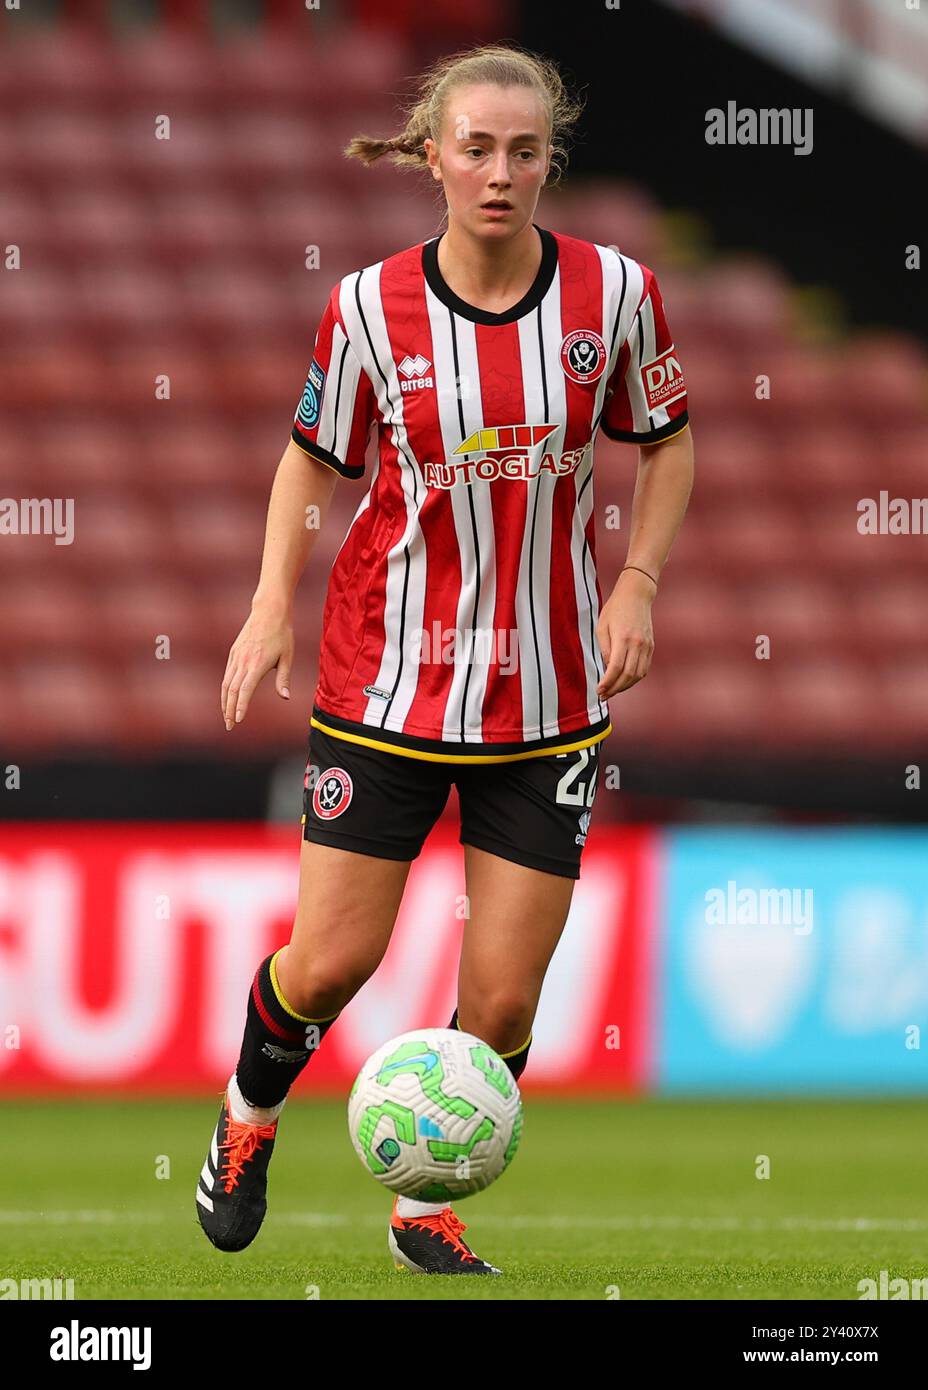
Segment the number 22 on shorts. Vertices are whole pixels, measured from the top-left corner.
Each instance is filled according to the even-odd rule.
[[[597,749],[594,747],[577,750],[577,761],[568,767],[557,783],[556,800],[559,804],[592,807],[595,794],[598,762]],[[587,776],[582,775],[590,768]]]

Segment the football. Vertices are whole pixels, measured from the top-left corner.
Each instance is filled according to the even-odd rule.
[[[516,1152],[522,1132],[522,1105],[518,1087],[507,1065],[491,1047],[472,1034],[455,1029],[427,1028],[401,1034],[383,1045],[364,1062],[351,1088],[348,1104],[349,1129],[354,1148],[366,1170],[391,1191],[426,1202],[459,1199],[487,1188],[504,1172]]]

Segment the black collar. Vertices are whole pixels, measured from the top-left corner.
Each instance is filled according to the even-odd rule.
[[[429,287],[438,299],[458,315],[476,323],[487,325],[504,325],[515,321],[540,305],[553,280],[558,261],[557,240],[551,232],[533,223],[542,240],[542,256],[534,282],[520,301],[502,313],[491,313],[478,308],[461,299],[448,285],[441,274],[438,264],[438,249],[439,237],[424,243],[422,251],[422,269]]]

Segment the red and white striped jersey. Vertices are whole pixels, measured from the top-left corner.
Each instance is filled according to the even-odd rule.
[[[572,750],[595,743],[610,733],[608,706],[596,695],[604,664],[595,632],[603,595],[596,574],[592,449],[600,425],[611,438],[648,445],[670,437],[687,426],[686,390],[653,272],[617,250],[536,227],[543,247],[537,276],[523,299],[504,313],[487,313],[459,299],[439,273],[437,237],[342,278],[331,293],[318,330],[306,384],[291,435],[302,450],[349,479],[363,477],[370,426],[378,427],[378,454],[371,479],[333,564],[325,606],[319,675],[311,721],[332,734],[401,754],[453,762],[499,761]]]

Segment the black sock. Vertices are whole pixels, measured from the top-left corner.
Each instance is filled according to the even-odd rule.
[[[532,1035],[530,1032],[528,1039],[517,1049],[507,1054],[499,1054],[509,1068],[515,1080],[519,1079],[525,1068],[532,1039]],[[459,1027],[458,1018],[458,1010],[456,1006],[447,1027],[453,1029]]]
[[[257,969],[249,994],[246,1023],[236,1075],[243,1097],[256,1107],[270,1107],[282,1101],[297,1077],[308,1063],[337,1014],[324,1019],[309,1019],[297,1014],[284,1000],[277,981],[274,963],[279,950],[265,959]]]

